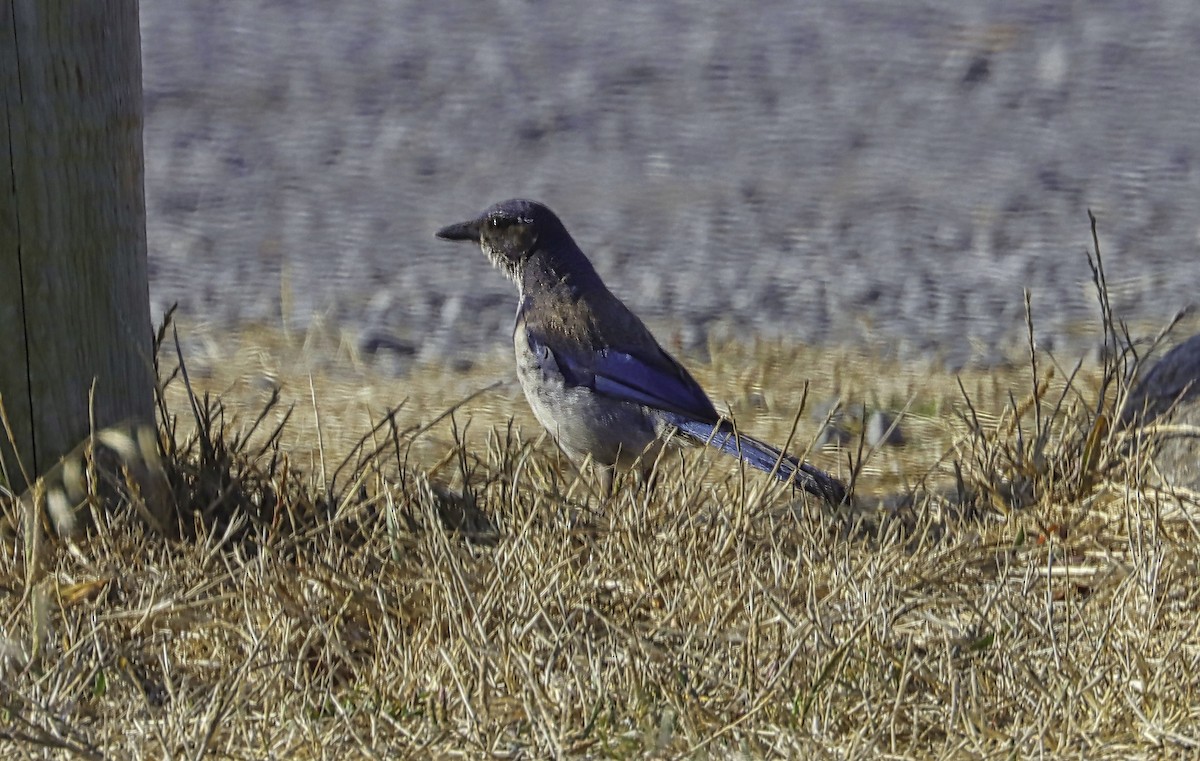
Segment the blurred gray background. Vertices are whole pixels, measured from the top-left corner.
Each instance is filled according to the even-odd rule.
[[[953,365],[988,364],[1013,353],[1025,334],[1021,288],[1032,289],[1040,342],[1063,349],[1093,342],[1096,309],[1084,252],[1091,244],[1086,209],[1097,212],[1116,309],[1132,320],[1161,320],[1196,298],[1200,274],[1200,4],[1192,0],[987,0],[752,2],[681,0],[638,3],[442,0],[143,0],[147,188],[153,300],[158,311],[176,300],[187,317],[226,326],[251,321],[302,328],[318,315],[353,332],[367,349],[392,342],[421,356],[464,355],[505,344],[516,293],[477,251],[435,240],[433,231],[507,197],[532,196],[555,208],[617,295],[687,348],[741,329],[813,343],[863,345],[905,358],[934,357]]]

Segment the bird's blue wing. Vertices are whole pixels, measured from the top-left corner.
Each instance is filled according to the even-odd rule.
[[[665,363],[651,364],[639,357],[610,349],[594,353],[595,390],[599,393],[704,420],[715,420],[717,416],[711,401],[691,376],[673,360],[664,354]]]
[[[846,488],[830,475],[753,438],[737,433],[731,423],[720,420],[709,398],[685,369],[659,348],[647,357],[608,348],[555,348],[536,331],[528,330],[526,325],[519,323],[516,329],[524,331],[530,348],[548,365],[552,364],[568,386],[588,388],[597,394],[667,412],[667,420],[684,436],[699,444],[705,444],[732,455],[765,472],[773,472],[783,481],[795,478],[795,484],[838,505],[846,499]]]
[[[528,337],[531,346],[536,351],[550,353],[568,385],[587,387],[602,395],[674,413],[692,419],[715,422],[719,417],[709,398],[685,369],[660,349],[655,357],[643,357],[609,348],[568,351],[556,351],[532,332]]]

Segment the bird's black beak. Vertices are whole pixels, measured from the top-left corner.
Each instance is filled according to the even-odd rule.
[[[447,240],[456,241],[467,241],[480,242],[480,231],[481,223],[479,219],[469,221],[450,225],[442,228],[436,232],[436,237]]]

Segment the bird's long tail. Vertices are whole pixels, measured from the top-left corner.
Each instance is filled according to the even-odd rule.
[[[715,424],[691,420],[680,420],[675,423],[681,434],[692,441],[712,447],[738,458],[749,465],[766,473],[774,471],[779,480],[786,481],[793,478],[796,484],[815,496],[821,497],[836,506],[846,500],[846,487],[838,480],[822,470],[783,453],[779,449],[744,434],[737,433],[732,424],[724,420]]]

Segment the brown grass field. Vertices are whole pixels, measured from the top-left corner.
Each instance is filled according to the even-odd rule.
[[[400,378],[378,373],[331,330],[293,337],[266,329],[220,336],[195,326],[182,329],[191,395],[180,375],[171,334],[159,354],[166,385],[159,436],[169,493],[140,492],[129,468],[110,479],[116,505],[98,511],[100,487],[90,488],[91,530],[59,531],[29,502],[5,501],[0,751],[5,758],[197,759],[202,758],[1102,758],[1191,757],[1200,752],[1200,565],[1195,501],[1156,489],[1146,458],[1126,454],[1111,412],[1122,389],[1114,362],[1073,372],[1047,356],[1017,357],[1011,367],[954,376],[933,368],[882,364],[851,353],[768,342],[713,346],[708,361],[687,357],[699,380],[748,432],[772,440],[802,451],[820,427],[808,409],[831,397],[904,412],[904,448],[817,450],[809,458],[847,479],[858,462],[855,505],[834,510],[788,492],[724,457],[697,452],[664,462],[652,492],[627,485],[601,500],[542,437],[514,382],[506,352],[475,358],[469,369],[417,365]],[[182,516],[166,538],[139,518],[160,497]]]

